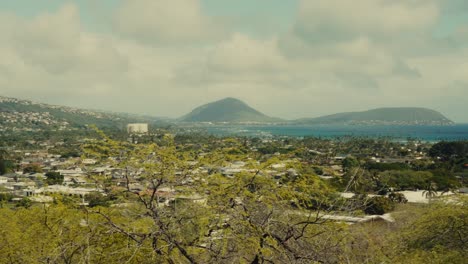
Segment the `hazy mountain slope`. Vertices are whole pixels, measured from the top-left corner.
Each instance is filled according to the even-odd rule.
[[[314,118],[301,119],[295,121],[296,123],[309,124],[426,124],[443,125],[452,124],[453,122],[437,111],[425,108],[407,107],[401,108],[381,108],[360,112],[355,112],[341,113]]]
[[[447,125],[454,123],[439,112],[425,108],[382,108],[359,112],[341,113],[314,118],[301,119],[287,122],[278,118],[270,117],[256,110],[240,100],[233,98],[227,98],[218,101],[206,104],[196,108],[192,112],[177,120],[184,122],[203,122],[256,123],[315,124],[391,124],[411,125],[415,124],[424,125]],[[67,130],[92,124],[102,127],[124,128],[127,123],[142,122],[153,124],[168,124],[171,120],[131,114],[86,110],[61,106],[56,106],[0,96],[0,131],[20,129],[24,130],[49,129]]]
[[[281,119],[270,117],[254,109],[238,99],[232,98],[226,98],[221,100],[203,105],[194,109],[194,110],[180,119],[180,121],[187,122],[260,122],[258,123],[277,122]]]
[[[4,97],[0,97],[0,123],[3,128],[39,129],[42,128],[66,130],[92,124],[101,127],[108,127],[123,128],[127,123],[141,121],[145,121],[141,118],[125,114],[117,114],[99,111],[86,110],[62,106],[49,105],[25,100]]]

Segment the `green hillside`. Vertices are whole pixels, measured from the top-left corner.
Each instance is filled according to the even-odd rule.
[[[381,108],[360,112],[353,112],[341,113],[314,118],[302,119],[295,121],[296,123],[307,124],[404,124],[427,125],[446,125],[453,124],[453,122],[437,111],[425,108],[419,108],[408,107],[404,108]]]
[[[32,130],[45,128],[50,129],[56,129],[65,130],[82,127],[88,125],[95,125],[102,128],[117,128],[121,129],[125,127],[127,123],[144,121],[148,122],[151,120],[140,117],[127,114],[117,114],[99,111],[86,110],[62,106],[58,106],[32,102],[32,101],[4,97],[0,97],[0,125],[5,129],[9,128],[32,129]]]
[[[238,99],[232,98],[225,98],[225,99],[203,105],[194,109],[194,110],[179,120],[183,122],[231,122],[235,123],[244,122],[249,122],[268,123],[281,121],[281,119],[270,117],[254,109]]]

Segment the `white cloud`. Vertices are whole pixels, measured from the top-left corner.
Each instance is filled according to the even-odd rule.
[[[288,33],[261,37],[243,32],[232,32],[221,23],[205,15],[198,0],[127,0],[118,8],[113,21],[116,31],[95,33],[85,29],[76,6],[68,4],[53,12],[42,14],[34,18],[24,18],[11,14],[0,14],[0,94],[32,98],[54,103],[167,116],[180,116],[199,104],[229,96],[241,98],[270,115],[289,118],[315,116],[341,111],[363,110],[381,106],[434,106],[450,113],[466,112],[461,102],[467,98],[468,68],[468,46],[464,43],[468,35],[462,28],[446,39],[436,41],[430,33],[439,18],[442,0],[370,0],[348,1],[329,0],[303,1],[295,23]],[[436,103],[441,99],[455,103]],[[467,118],[454,114],[460,121]]]
[[[55,13],[41,15],[29,21],[9,16],[2,17],[14,29],[4,33],[2,37],[4,50],[10,56],[14,57],[25,66],[41,68],[51,74],[64,74],[69,72],[102,73],[125,70],[126,66],[126,59],[114,49],[111,40],[95,34],[91,34],[83,31],[76,6],[70,4],[66,4]]]
[[[128,70],[128,59],[116,50],[112,37],[87,32],[83,30],[76,5],[66,4],[57,11],[40,15],[31,19],[25,19],[13,15],[1,14],[0,21],[9,25],[9,29],[2,27],[2,33],[0,37],[0,55],[2,59],[0,63],[0,85],[2,94],[44,99],[57,103],[61,102],[56,98],[64,98],[68,95],[69,101],[81,100],[87,96],[99,94],[104,96],[105,92],[102,87],[111,86]],[[112,94],[109,88],[107,95]]]
[[[276,39],[262,40],[256,40],[240,33],[236,33],[227,41],[222,42],[214,48],[209,56],[209,61],[210,67],[214,69],[227,70],[247,71],[258,70],[275,70],[283,68],[286,62],[282,55],[278,51]]]
[[[289,71],[288,61],[283,57],[278,48],[276,39],[254,39],[244,34],[235,33],[228,39],[205,49],[201,58],[197,58],[190,63],[179,66],[174,77],[175,82],[183,82],[188,85],[192,84],[196,85],[200,83],[202,85],[210,84],[219,85],[238,83],[254,86],[266,84],[273,85],[277,85],[283,81],[286,81],[291,77],[285,76]]]
[[[144,43],[157,44],[179,44],[192,45],[198,42],[204,43],[221,33],[222,29],[217,22],[202,13],[199,0],[125,0],[116,13],[114,20],[114,26],[117,31],[125,36]]]
[[[322,70],[327,71],[364,76],[369,75],[379,78],[398,74],[402,77],[417,76],[417,70],[408,66],[405,61],[408,56],[406,50],[416,48],[404,46],[410,43],[415,44],[415,39],[426,38],[427,33],[436,22],[439,16],[439,9],[436,1],[404,0],[391,1],[385,0],[366,0],[350,1],[328,0],[309,1],[303,0],[301,4],[297,21],[290,33],[280,39],[280,48],[289,58],[314,60],[322,65]]]
[[[301,3],[297,28],[299,30],[303,30],[308,33],[326,33],[323,31],[330,30],[337,38],[341,34],[345,35],[350,34],[369,34],[383,36],[389,36],[389,34],[395,34],[399,35],[405,32],[410,32],[424,30],[434,25],[437,21],[439,14],[439,10],[436,1],[432,0],[360,0],[352,1],[330,0],[321,0],[311,1],[303,0]]]

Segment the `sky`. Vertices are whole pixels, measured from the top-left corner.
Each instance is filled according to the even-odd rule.
[[[239,98],[255,108],[269,115],[288,119],[319,116],[338,112],[366,110],[381,107],[425,107],[438,110],[454,121],[468,123],[468,1],[462,0],[162,0],[78,0],[74,1],[46,0],[36,1],[0,1],[0,95],[33,100],[53,104],[168,117],[179,117],[202,104],[227,97]]]

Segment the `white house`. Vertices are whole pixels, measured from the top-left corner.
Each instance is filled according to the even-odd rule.
[[[8,182],[8,178],[6,177],[0,176],[0,184],[6,184]]]
[[[148,133],[149,129],[148,128],[148,124],[144,123],[135,123],[133,124],[128,124],[127,127],[127,132],[130,134],[141,134]]]

